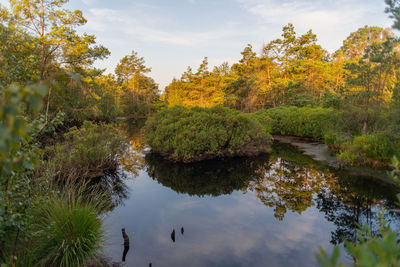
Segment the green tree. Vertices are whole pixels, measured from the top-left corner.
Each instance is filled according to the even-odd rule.
[[[151,72],[151,68],[145,66],[145,62],[143,57],[139,57],[137,52],[132,51],[131,55],[126,56],[121,59],[115,70],[122,93],[124,97],[122,103],[125,108],[125,112],[130,114],[145,113],[151,112],[151,105],[157,101],[159,97],[158,86],[153,79],[144,74]]]
[[[50,66],[60,67],[64,65],[75,67],[90,64],[96,59],[103,58],[109,54],[108,50],[102,46],[94,46],[95,42],[95,36],[84,34],[81,36],[77,35],[75,28],[86,23],[81,11],[79,10],[72,11],[62,8],[69,0],[10,0],[10,15],[7,23],[21,27],[28,33],[36,38],[39,51],[40,64],[39,65],[39,76],[40,80],[44,81],[48,79]],[[46,122],[47,120],[52,86],[50,88],[47,99],[46,114]]]
[[[392,27],[395,29],[400,30],[400,1],[398,0],[385,0],[386,5],[387,3],[387,9],[386,7],[385,12],[390,14],[390,18],[394,19],[394,23]]]

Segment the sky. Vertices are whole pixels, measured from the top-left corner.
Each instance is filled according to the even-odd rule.
[[[120,59],[134,50],[145,59],[146,65],[152,68],[150,75],[160,86],[161,91],[174,77],[179,78],[189,65],[196,70],[205,56],[209,58],[210,69],[226,61],[231,64],[240,59],[240,53],[247,44],[252,44],[256,52],[260,52],[263,44],[280,37],[282,27],[292,22],[297,33],[302,34],[311,29],[316,33],[320,44],[331,53],[340,47],[343,41],[349,34],[366,25],[386,27],[390,27],[392,22],[384,12],[385,7],[384,0],[70,0],[66,8],[82,10],[84,16],[88,21],[86,25],[79,27],[78,31],[93,34],[97,37],[97,42],[107,47],[112,55],[105,60],[96,62],[96,67],[106,68],[108,72],[113,72]],[[0,0],[1,4],[7,0]]]

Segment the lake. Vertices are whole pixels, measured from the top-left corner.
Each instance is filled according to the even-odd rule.
[[[368,224],[375,232],[379,225],[378,215],[382,212],[385,219],[398,231],[399,215],[391,210],[395,208],[396,195],[399,191],[397,187],[367,175],[365,171],[358,173],[331,168],[303,153],[296,147],[286,143],[274,142],[271,153],[253,158],[236,158],[220,160],[212,160],[190,164],[173,163],[151,153],[144,143],[139,132],[134,128],[129,131],[125,129],[121,134],[129,132],[130,150],[121,160],[121,169],[118,176],[107,179],[107,187],[112,188],[115,207],[105,216],[107,242],[103,252],[115,262],[122,262],[125,253],[123,266],[183,266],[318,266],[315,256],[320,246],[330,253],[335,245],[340,245],[343,251],[343,240],[355,240],[357,224]],[[125,249],[121,231],[123,227],[130,240],[129,250]],[[341,262],[351,263],[353,259],[342,252]]]

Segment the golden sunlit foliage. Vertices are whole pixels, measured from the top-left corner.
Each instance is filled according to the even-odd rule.
[[[339,102],[360,105],[367,105],[372,104],[383,105],[389,103],[397,86],[397,78],[400,65],[398,49],[398,42],[394,39],[391,30],[378,27],[372,27],[366,26],[353,33],[343,42],[343,46],[331,55],[317,43],[317,37],[311,30],[301,36],[297,35],[291,23],[283,28],[282,37],[265,44],[259,56],[249,44],[243,51],[241,60],[231,66],[225,63],[209,71],[206,57],[195,73],[189,68],[180,79],[174,79],[170,85],[166,87],[165,98],[169,106],[177,105],[209,107],[221,104],[247,112],[251,112],[265,108],[274,107],[281,105],[292,105],[301,106],[319,104],[335,105]]]

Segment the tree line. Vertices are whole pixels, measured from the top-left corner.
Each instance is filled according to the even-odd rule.
[[[63,111],[67,120],[74,121],[82,121],[86,119],[99,120],[108,120],[114,117],[128,114],[142,116],[152,111],[159,101],[158,84],[152,79],[146,75],[151,69],[145,66],[144,60],[135,51],[121,59],[115,70],[114,74],[106,74],[104,69],[94,67],[94,61],[106,59],[110,54],[109,50],[96,42],[96,36],[87,33],[79,34],[76,29],[87,22],[80,10],[71,11],[63,8],[68,0],[52,1],[48,0],[32,1],[20,1],[10,0],[8,9],[0,4],[0,88],[6,88],[12,84],[17,84],[23,86],[39,83],[48,86],[49,90],[44,100],[45,104],[43,112],[47,121],[59,111]]]
[[[247,112],[284,105],[304,106],[311,105],[320,105],[338,107],[343,104],[349,104],[363,106],[375,105],[380,106],[392,103],[399,104],[399,71],[400,61],[398,50],[399,44],[392,30],[374,26],[365,26],[350,34],[337,51],[331,54],[317,43],[317,37],[311,30],[301,35],[296,34],[293,24],[289,24],[283,27],[281,37],[264,45],[260,53],[256,53],[251,44],[247,45],[241,53],[242,58],[231,66],[226,62],[210,71],[208,67],[208,60],[206,56],[196,72],[190,67],[182,75],[180,79],[174,79],[166,88],[164,97],[169,106],[178,105],[207,107],[220,104]]]

